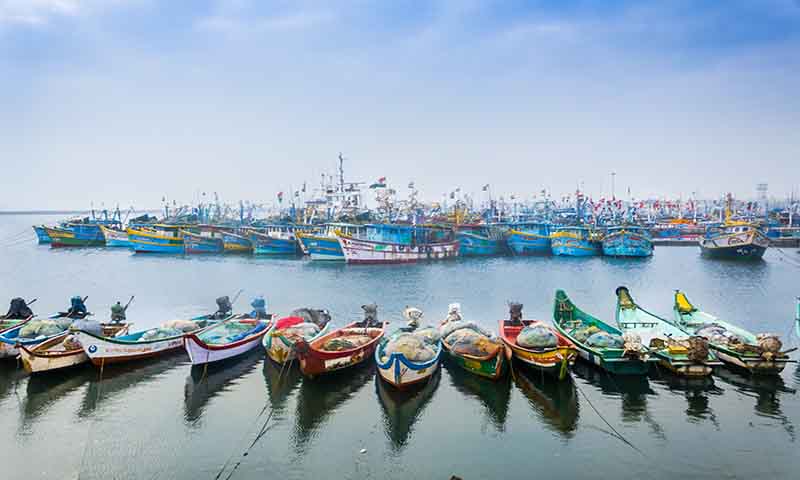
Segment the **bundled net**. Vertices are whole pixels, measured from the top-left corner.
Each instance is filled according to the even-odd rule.
[[[184,332],[178,329],[172,328],[160,327],[146,331],[138,340],[140,342],[159,340],[182,335]]]
[[[322,350],[331,351],[340,351],[353,349],[363,345],[372,340],[371,336],[364,334],[346,334],[328,340],[322,345]]]
[[[518,335],[516,340],[519,345],[523,347],[540,349],[545,348],[552,348],[558,346],[558,338],[549,328],[543,325],[528,325],[522,329]]]
[[[426,362],[434,359],[436,355],[436,351],[430,341],[426,337],[416,333],[406,332],[393,335],[387,342],[382,351],[381,361],[386,362],[393,353],[399,353],[405,356],[409,360],[413,362]]]
[[[622,336],[602,331],[591,334],[586,340],[586,344],[593,347],[604,348],[622,348],[624,344]]]
[[[59,334],[67,330],[71,322],[64,323],[51,320],[38,320],[29,322],[21,328],[19,335],[20,338],[31,339],[42,337],[47,337]]]
[[[746,343],[746,339],[729,330],[725,327],[716,323],[706,324],[694,333],[698,336],[707,338],[711,343],[724,346],[731,346],[737,344],[742,344]]]
[[[321,330],[317,324],[313,323],[299,323],[280,330],[275,330],[272,334],[272,336],[283,336],[289,340],[295,342],[301,339],[310,340],[317,335],[318,335]]]
[[[573,330],[571,334],[574,339],[581,343],[585,343],[590,336],[594,334],[601,331],[598,327],[590,325],[591,326],[583,326]]]
[[[198,329],[198,325],[196,321],[182,319],[178,319],[163,323],[160,328],[179,330],[185,333],[187,333]]]
[[[219,344],[232,343],[243,339],[267,327],[264,323],[259,323],[255,325],[247,323],[235,322],[227,322],[202,335],[204,342],[211,344]]]
[[[493,355],[501,348],[500,342],[492,337],[470,327],[463,327],[453,331],[447,335],[443,335],[444,340],[452,351],[458,354],[479,357],[485,357]]]

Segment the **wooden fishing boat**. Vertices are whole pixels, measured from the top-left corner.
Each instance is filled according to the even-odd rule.
[[[362,236],[356,237],[343,234],[339,236],[339,242],[348,263],[357,264],[412,263],[428,260],[435,260],[455,258],[459,253],[459,241],[453,238],[449,230],[439,228],[405,225],[366,225],[366,233]]]
[[[401,389],[408,388],[426,382],[435,374],[439,367],[439,361],[442,350],[442,342],[438,341],[435,345],[435,355],[431,360],[420,362],[413,361],[400,352],[385,353],[385,348],[392,337],[383,337],[375,350],[375,359],[379,376],[386,382],[396,388]]]
[[[645,228],[637,226],[620,226],[618,227],[612,227],[607,230],[602,242],[603,255],[618,257],[647,257],[653,255],[653,244],[651,240],[649,232]]]
[[[498,380],[506,373],[506,357],[504,348],[499,348],[491,352],[484,356],[479,356],[463,354],[453,351],[452,346],[443,340],[442,347],[449,360],[457,366],[473,374],[493,380]]]
[[[34,318],[34,316],[27,317],[29,318],[19,320],[15,319],[11,320],[4,320],[2,326],[0,326],[0,339],[7,333],[14,329],[21,327]],[[0,342],[0,359],[5,358],[14,357],[18,354],[18,350],[14,351],[14,344],[10,343]]]
[[[131,248],[127,231],[123,229],[119,229],[108,226],[100,225],[100,230],[102,231],[105,241],[105,246],[108,247]]]
[[[744,222],[727,221],[723,226],[709,228],[699,242],[702,255],[710,258],[729,259],[760,260],[769,246],[769,239],[763,232],[754,225]]]
[[[549,255],[552,253],[551,244],[551,227],[548,223],[532,222],[511,224],[506,241],[512,253],[519,256],[536,255]]]
[[[189,333],[183,337],[183,344],[193,365],[209,364],[242,355],[259,346],[263,338],[267,333],[274,323],[255,319],[243,319],[233,318],[207,328],[195,333]]]
[[[46,230],[44,225],[34,225],[33,228],[37,236],[37,240],[39,244],[51,244],[51,239],[48,234]]]
[[[182,229],[181,233],[183,237],[184,251],[188,254],[219,254],[224,252],[224,242],[222,236],[215,231],[206,230],[199,234],[194,233]]]
[[[224,231],[221,233],[224,246],[224,253],[251,253],[253,250],[252,242],[244,236],[232,232]]]
[[[151,227],[128,227],[127,232],[131,248],[137,253],[161,253],[180,254],[184,253],[184,245],[181,226],[167,225],[155,225]]]
[[[578,355],[578,350],[573,341],[555,329],[541,321],[531,320],[520,320],[516,324],[510,320],[499,320],[500,336],[506,347],[507,356],[516,358],[528,366],[562,380],[568,376],[569,367],[573,365]],[[524,328],[529,327],[543,327],[552,332],[557,340],[557,347],[534,348],[524,347],[517,342],[517,337]]]
[[[285,333],[285,329],[279,329],[274,328],[263,337],[262,344],[266,351],[268,357],[277,363],[282,364],[296,359],[295,346],[295,339],[288,337]],[[330,323],[326,323],[317,335],[307,339],[306,342],[312,342],[316,339],[322,337],[328,333]]]
[[[76,339],[81,345],[92,363],[97,366],[114,363],[120,363],[151,358],[179,351],[183,348],[183,338],[186,333],[150,340],[140,340],[150,332],[158,331],[159,326],[129,334],[115,337],[108,337],[98,336],[85,331],[78,331],[74,333]],[[196,332],[217,323],[217,320],[210,319],[210,315],[191,319],[197,323]]]
[[[701,337],[688,335],[672,323],[645,310],[635,303],[626,287],[622,286],[616,289],[617,299],[616,318],[617,324],[620,330],[637,334],[641,339],[642,343],[647,344],[652,355],[658,358],[658,363],[676,374],[691,377],[701,377],[710,375],[714,367],[722,364],[710,349],[708,340]]]
[[[345,257],[338,239],[338,235],[342,234],[350,236],[358,236],[364,233],[366,227],[363,225],[343,223],[330,223],[325,225],[321,232],[296,232],[295,234],[302,247],[305,254],[309,255],[312,261],[345,261]]]
[[[647,347],[643,346],[633,338],[626,338],[621,330],[583,311],[574,304],[563,290],[557,290],[555,295],[553,315],[553,324],[555,329],[574,343],[578,349],[579,358],[588,363],[614,374],[623,375],[646,375],[649,369],[649,365],[656,359],[650,357]],[[600,347],[587,344],[583,334],[591,331],[607,333],[623,337],[624,344],[622,348],[616,347]]]
[[[24,369],[31,374],[41,373],[63,369],[83,364],[89,360],[83,348],[77,342],[71,343],[65,343],[65,339],[72,334],[69,330],[35,346],[21,345],[20,350],[20,355]],[[101,325],[103,336],[108,337],[113,337],[127,333],[130,324],[124,323],[105,323]]]
[[[596,256],[602,254],[601,236],[587,228],[583,227],[569,226],[571,227],[558,227],[551,235],[551,244],[552,254],[558,256],[574,256],[578,257],[589,256]]]
[[[66,224],[60,227],[43,227],[46,233],[51,240],[50,243],[52,247],[80,247],[105,246],[105,240],[97,225],[70,224]]]
[[[0,358],[15,358],[19,355],[21,346],[31,348],[55,337],[62,335],[63,331],[47,336],[39,336],[32,338],[20,338],[21,330],[30,322],[35,319],[32,317],[28,319],[4,330],[0,332]],[[57,313],[47,318],[50,319],[56,319],[65,317],[61,313]]]
[[[494,256],[506,254],[507,250],[506,238],[507,226],[500,224],[493,224],[489,225],[459,225],[457,228],[456,237],[459,242],[459,256]]]
[[[253,246],[253,253],[257,255],[298,255],[300,252],[298,241],[294,234],[289,227],[272,227],[262,231],[250,230],[248,237]]]
[[[301,340],[296,342],[295,347],[301,371],[306,376],[311,378],[321,375],[337,371],[360,364],[371,358],[380,340],[384,334],[386,325],[384,322],[381,327],[359,327],[356,321],[344,327],[317,338],[311,342]],[[353,348],[334,351],[322,348],[328,341],[350,335],[361,335],[370,337],[369,341]]]
[[[703,335],[708,339],[711,347],[721,361],[728,365],[744,369],[754,374],[776,375],[783,371],[787,363],[791,361],[787,353],[781,352],[782,344],[777,336],[767,335],[757,335],[745,329],[724,321],[713,315],[699,310],[691,303],[683,292],[676,291],[674,297],[674,305],[673,309],[675,322],[687,335]],[[719,331],[719,335],[704,335],[715,330]]]

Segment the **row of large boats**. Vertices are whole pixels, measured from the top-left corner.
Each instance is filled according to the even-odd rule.
[[[234,314],[228,297],[218,299],[219,310],[210,315],[167,322],[160,326],[130,333],[124,315],[106,323],[86,321],[91,313],[70,310],[50,316],[42,325],[64,320],[70,326],[62,331],[31,336],[35,315],[23,319],[0,317],[0,359],[19,356],[26,371],[36,375],[89,363],[101,368],[107,364],[124,363],[185,351],[193,365],[221,364],[260,347],[271,361],[290,367],[296,363],[303,374],[310,378],[346,371],[356,366],[374,362],[384,382],[398,389],[424,383],[436,373],[442,355],[473,375],[496,380],[507,374],[514,360],[557,381],[565,380],[575,362],[582,361],[614,375],[646,375],[651,368],[663,368],[679,377],[706,378],[723,365],[755,375],[778,375],[792,359],[777,334],[757,334],[699,309],[680,290],[675,292],[672,319],[655,315],[635,302],[627,287],[618,287],[615,321],[604,321],[578,308],[563,290],[555,293],[552,322],[523,319],[521,303],[509,304],[509,318],[497,321],[497,334],[462,317],[460,304],[451,304],[444,322],[426,327],[420,326],[421,310],[407,307],[402,313],[408,324],[389,333],[389,322],[379,320],[377,305],[364,305],[364,318],[333,329],[329,311],[303,307],[282,318],[267,312],[264,299],[255,299],[253,312]],[[800,334],[800,309],[795,324]]]
[[[196,224],[130,223],[125,227],[118,221],[88,219],[68,221],[55,226],[34,225],[40,243],[48,243],[55,247],[76,247],[99,246],[128,248],[138,253],[204,254],[249,253],[260,255],[308,255],[312,260],[357,263],[401,263],[452,258],[457,256],[548,255],[581,257],[603,255],[615,257],[648,257],[654,253],[654,240],[649,228],[638,225],[618,225],[602,227],[587,225],[562,225],[539,221],[521,222],[460,224],[384,224],[325,223],[320,225],[283,223],[236,226]],[[729,220],[708,230],[699,240],[702,253],[712,257],[761,259],[771,241],[760,227],[749,222]]]

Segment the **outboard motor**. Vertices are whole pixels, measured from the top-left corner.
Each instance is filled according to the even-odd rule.
[[[111,306],[111,321],[117,323],[122,322],[126,320],[126,307],[122,306],[119,300],[117,303]]]
[[[259,319],[261,320],[270,318],[267,312],[267,304],[263,296],[259,296],[254,299],[250,304],[253,309],[250,314],[251,318]]]
[[[510,302],[509,307],[510,321],[511,325],[522,325],[522,314],[523,304],[515,302]]]
[[[381,326],[378,320],[377,308],[378,308],[376,304],[366,304],[361,307],[364,312],[364,319],[359,325],[363,327],[379,327]]]
[[[455,321],[461,321],[462,319],[461,311],[461,307],[460,303],[453,303],[448,305],[448,313],[446,318],[442,324]]]
[[[299,317],[306,323],[314,323],[321,329],[330,322],[331,318],[330,312],[326,309],[302,308],[293,310],[290,314],[291,317]]]
[[[403,316],[407,322],[407,326],[400,329],[403,331],[412,332],[419,327],[419,320],[423,315],[423,311],[417,308],[407,306],[403,311]]]
[[[82,319],[86,317],[88,313],[87,307],[86,307],[84,302],[84,298],[80,296],[73,296],[70,300],[71,305],[67,313],[65,316],[69,318]]]
[[[5,317],[7,319],[25,319],[33,315],[32,310],[28,306],[26,302],[23,298],[17,297],[11,300],[10,305],[8,312]]]
[[[218,309],[213,316],[214,318],[219,319],[225,318],[231,315],[232,309],[232,305],[229,296],[223,296],[216,299],[216,302],[218,306]]]

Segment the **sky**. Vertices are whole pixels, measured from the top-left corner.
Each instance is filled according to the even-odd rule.
[[[547,187],[555,197],[580,187],[593,197],[610,196],[612,172],[617,196],[630,190],[633,197],[715,197],[729,191],[741,197],[755,196],[755,183],[767,182],[771,196],[800,195],[800,0],[650,1],[339,0],[335,1],[285,0],[0,0],[0,163],[4,177],[0,209],[87,208],[91,205],[159,207],[164,196],[182,202],[196,200],[201,192],[218,192],[223,200],[273,201],[277,192],[316,185],[322,172],[335,172],[338,152],[344,153],[347,179],[371,182],[382,176],[399,189],[414,181],[423,198],[434,200],[457,187],[477,195],[487,182],[493,192],[528,196]]]

